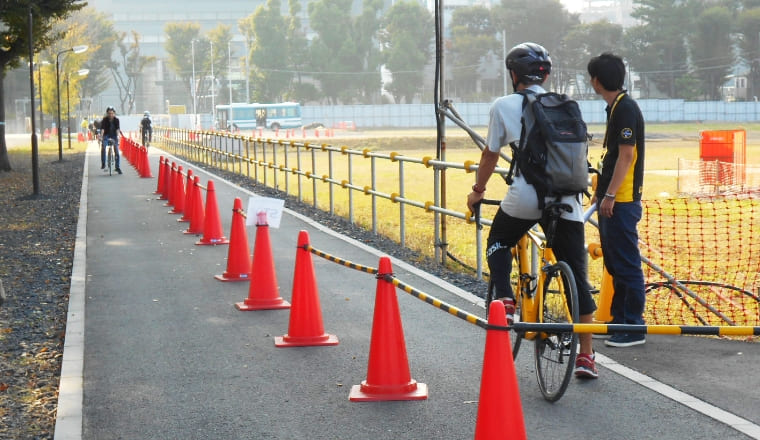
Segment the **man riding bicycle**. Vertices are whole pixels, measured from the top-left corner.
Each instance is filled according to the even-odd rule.
[[[101,169],[105,169],[106,165],[106,150],[109,139],[113,142],[113,145],[115,157],[115,169],[117,173],[122,174],[120,167],[120,157],[118,143],[118,136],[123,134],[120,129],[119,119],[115,115],[115,110],[113,107],[109,106],[106,111],[106,115],[101,122],[101,131],[102,135],[101,144]]]
[[[142,119],[140,123],[140,129],[141,133],[142,145],[147,146],[152,140],[152,122],[150,118],[150,114],[149,111],[145,111]]]

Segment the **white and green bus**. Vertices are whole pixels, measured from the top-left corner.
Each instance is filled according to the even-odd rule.
[[[282,103],[266,104],[254,103],[250,104],[242,103],[234,103],[230,105],[216,105],[216,119],[215,123],[217,128],[231,130],[265,128],[275,130],[282,128],[298,128],[302,126],[301,109],[300,104],[295,102],[286,102]]]

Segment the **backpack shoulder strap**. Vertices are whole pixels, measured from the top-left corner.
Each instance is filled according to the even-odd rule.
[[[503,177],[509,186],[513,183],[513,177],[517,169],[517,163],[519,160],[519,155],[520,149],[523,145],[523,140],[525,136],[525,129],[524,120],[521,115],[521,132],[519,140],[516,142],[511,142],[510,145],[512,152],[512,158],[510,162],[510,166],[507,175]],[[535,92],[526,88],[525,90],[514,92],[523,96],[522,110],[523,112],[528,104],[528,95],[532,96]]]

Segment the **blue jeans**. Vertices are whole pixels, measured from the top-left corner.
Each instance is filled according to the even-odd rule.
[[[118,169],[120,168],[120,158],[118,142],[118,137],[116,136],[110,137],[112,136],[103,136],[101,148],[101,165],[105,167],[106,159],[106,155],[107,143],[108,139],[112,139],[113,143],[115,158],[115,168]]]
[[[642,215],[642,207],[641,202],[618,202],[614,204],[612,217],[598,216],[599,230],[605,266],[607,270],[613,278],[614,292],[611,307],[611,313],[614,324],[644,324],[643,314],[645,305],[645,286],[641,258],[638,245],[638,238],[637,225]]]

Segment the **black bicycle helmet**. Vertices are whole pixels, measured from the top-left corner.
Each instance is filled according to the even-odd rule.
[[[115,108],[111,106],[108,106],[106,110],[106,114],[109,111],[114,111],[115,113]]]
[[[517,76],[518,82],[532,83],[538,81],[542,81],[551,70],[551,59],[548,52],[545,48],[538,44],[530,42],[526,42],[513,47],[509,52],[505,61],[507,69],[514,72]],[[514,82],[512,86],[517,86]]]

